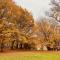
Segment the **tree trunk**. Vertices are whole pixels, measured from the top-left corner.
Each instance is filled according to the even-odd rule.
[[[14,47],[14,42],[16,41],[12,41],[11,48],[13,51]]]
[[[20,49],[23,49],[23,44],[21,43],[20,45]]]
[[[18,49],[18,41],[16,41],[16,49]]]
[[[2,41],[1,46],[1,52],[3,52],[4,45]]]

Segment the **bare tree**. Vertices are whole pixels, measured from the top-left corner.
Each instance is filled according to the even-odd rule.
[[[58,22],[60,22],[60,0],[51,0],[51,5],[50,3],[51,7],[51,8],[49,13],[48,11],[49,17],[51,17],[57,21]]]

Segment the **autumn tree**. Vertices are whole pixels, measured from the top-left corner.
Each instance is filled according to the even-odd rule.
[[[49,50],[56,50],[57,48],[56,49],[56,44],[55,44],[58,38],[57,39],[57,35],[58,35],[56,31],[58,24],[58,23],[54,21],[53,23],[52,20],[46,19],[45,18],[41,20],[36,24],[39,26],[39,33],[41,33],[41,36],[43,34],[44,39],[42,39],[43,47],[45,45],[48,49]],[[40,41],[41,41],[41,40],[40,39]]]
[[[48,12],[48,15],[50,20],[54,20],[52,22],[56,22],[56,23],[53,23],[55,25],[55,28],[54,31],[53,31],[54,33],[53,32],[54,40],[55,40],[55,48],[57,46],[57,44],[60,44],[58,43],[58,40],[60,40],[59,38],[60,34],[56,32],[59,31],[60,27],[58,28],[58,26],[60,26],[59,24],[60,24],[60,0],[51,0],[51,4],[50,5],[51,5],[50,11]],[[57,24],[56,24],[57,23]]]
[[[0,0],[0,20],[4,23],[0,24],[4,26],[0,28],[3,29],[4,27],[4,31],[2,30],[0,31],[3,31],[3,35],[5,36],[5,40],[6,44],[8,40],[9,41],[8,45],[11,44],[11,48],[13,49],[15,45],[15,48],[19,48],[18,47],[20,41],[20,45],[23,41],[23,43],[26,43],[26,40],[28,43],[28,38],[30,37],[27,37],[31,34],[30,30],[31,31],[34,24],[34,20],[32,14],[25,9],[23,9],[23,8],[16,5],[15,4],[12,0]],[[2,42],[4,40],[3,38]],[[1,39],[2,39],[2,38],[1,37]],[[22,47],[22,46],[21,45],[21,47]]]
[[[3,33],[4,29],[5,29],[4,26],[3,22],[0,20],[0,48],[2,53],[4,47],[4,43],[5,37]]]

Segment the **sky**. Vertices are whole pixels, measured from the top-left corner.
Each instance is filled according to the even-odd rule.
[[[15,1],[17,5],[22,6],[22,7],[27,9],[27,10],[33,14],[34,18],[39,18],[37,17],[45,16],[44,13],[45,15],[45,10],[46,12],[49,8],[49,6],[50,0],[14,0],[14,3]]]

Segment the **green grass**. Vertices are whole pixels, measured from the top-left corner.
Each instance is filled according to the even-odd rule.
[[[43,53],[37,53],[39,52],[35,53],[30,52],[32,53],[28,53],[24,52],[22,53],[18,52],[20,53],[12,53],[8,54],[4,53],[5,54],[0,55],[0,60],[60,60],[60,54],[56,54],[52,53],[48,54],[50,53],[45,53],[41,52]]]

